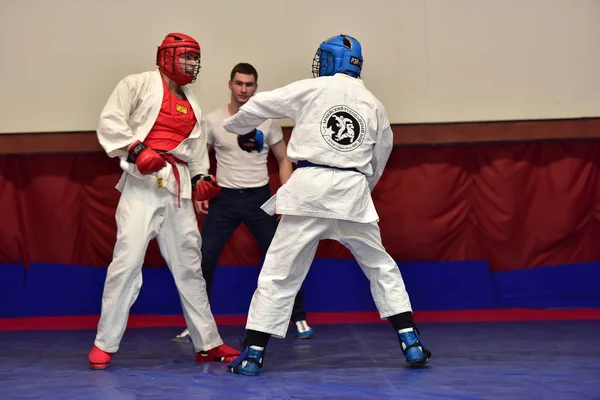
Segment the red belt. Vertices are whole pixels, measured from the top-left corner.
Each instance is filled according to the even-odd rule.
[[[180,176],[179,171],[176,164],[179,163],[187,166],[188,163],[179,159],[173,155],[169,153],[163,152],[157,152],[172,166],[174,176],[177,183],[178,189],[178,207],[180,207],[180,187],[181,185],[180,180]]]

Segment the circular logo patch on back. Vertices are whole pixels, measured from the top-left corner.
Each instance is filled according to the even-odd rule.
[[[321,122],[321,134],[325,141],[332,147],[339,151],[345,152],[354,150],[361,145],[364,140],[365,132],[365,123],[363,118],[355,111],[344,105],[331,107],[324,115]]]

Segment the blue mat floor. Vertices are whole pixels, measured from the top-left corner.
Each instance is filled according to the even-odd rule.
[[[462,323],[421,324],[422,339],[433,353],[430,365],[422,369],[407,369],[392,328],[388,324],[346,325],[314,325],[315,338],[305,341],[295,339],[293,327],[285,340],[271,339],[260,377],[233,376],[221,363],[195,364],[191,344],[171,342],[171,338],[180,332],[179,328],[129,329],[109,369],[102,371],[89,370],[86,356],[93,343],[95,330],[0,332],[0,399],[7,399],[205,399],[534,399],[600,399],[600,321],[552,322]],[[243,327],[221,327],[220,331],[227,344],[237,347],[244,333]]]

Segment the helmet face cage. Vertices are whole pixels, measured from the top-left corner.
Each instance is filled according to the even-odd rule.
[[[169,47],[163,47],[159,48],[157,57],[158,65],[168,76],[176,81],[180,80],[181,82],[190,83],[194,82],[196,79],[200,69],[200,48],[193,46],[171,46]],[[179,77],[184,79],[176,79]]]
[[[335,61],[333,53],[329,51],[322,48],[318,48],[313,59],[312,70],[313,77],[326,76],[333,75],[334,69],[334,63]]]

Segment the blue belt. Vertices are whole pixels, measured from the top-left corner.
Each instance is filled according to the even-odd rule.
[[[354,168],[345,168],[327,165],[320,164],[316,164],[306,160],[299,160],[297,163],[297,167],[299,168],[312,167],[316,167],[327,168],[346,171],[360,172],[358,169]]]

